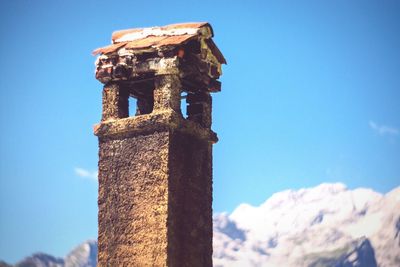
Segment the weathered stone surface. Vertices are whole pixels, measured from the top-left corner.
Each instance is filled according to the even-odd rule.
[[[169,242],[168,253],[169,257],[168,262],[168,266],[212,266],[212,143],[178,131],[171,133],[171,138],[169,154],[169,205],[168,236]]]
[[[212,266],[212,188],[211,145],[209,141],[178,131],[167,130],[144,135],[139,135],[127,138],[100,138],[99,167],[99,234],[98,238],[99,246],[98,266]]]
[[[169,132],[162,132],[149,135],[118,139],[100,139],[99,164],[99,196],[98,200],[99,210],[99,232],[98,239],[99,245],[98,266],[165,266],[167,261],[167,229],[168,207],[168,158]]]
[[[222,72],[221,65],[227,63],[222,54],[212,40],[213,35],[213,31],[210,24],[206,23],[184,23],[161,27],[141,28],[118,31],[118,38],[111,37],[113,44],[93,51],[94,55],[100,54],[96,61],[96,78],[103,83],[107,83],[111,81],[120,81],[139,80],[147,75],[155,75],[174,74],[186,79],[190,83],[196,80],[202,82],[204,87],[208,87],[210,80],[218,79]],[[195,87],[195,91],[201,89]]]
[[[124,118],[129,116],[129,104],[128,102],[129,94],[128,90],[121,85],[117,83],[112,82],[105,85],[103,89],[103,100],[102,121],[113,119]]]
[[[187,111],[188,119],[199,123],[206,128],[210,128],[212,123],[212,99],[209,93],[200,91],[195,93],[188,93],[187,98],[187,104],[188,102]]]
[[[163,131],[167,129],[178,130],[195,136],[198,138],[204,139],[214,143],[218,142],[217,134],[210,129],[202,127],[200,124],[193,121],[184,119],[181,114],[170,110],[163,110],[156,112],[149,114],[115,120],[108,120],[94,126],[94,134],[100,137],[119,138],[148,133],[152,133],[156,131]]]
[[[96,78],[105,84],[103,91],[103,111],[101,123],[95,126],[94,131],[99,138],[99,205],[98,266],[212,266],[212,144],[218,141],[216,134],[211,129],[211,92],[218,91],[220,87],[216,80],[221,74],[221,64],[227,63],[211,39],[213,31],[208,23],[188,23],[148,29],[137,29],[121,32],[116,40],[125,40],[123,46],[117,43],[94,51],[102,54],[96,62]],[[131,95],[137,99],[136,117],[129,117],[128,99]],[[185,91],[187,95],[187,120],[181,114],[181,95]],[[193,32],[187,37],[187,31]]]
[[[171,109],[176,112],[180,113],[180,100],[181,86],[180,79],[178,75],[161,75],[155,77],[154,103],[154,110],[166,110]]]

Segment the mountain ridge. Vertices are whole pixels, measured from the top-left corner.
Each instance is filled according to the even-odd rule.
[[[367,188],[348,189],[343,183],[323,184],[316,187],[282,191],[274,194],[263,203],[258,206],[252,206],[248,204],[241,204],[230,214],[220,214],[213,217],[218,221],[223,222],[223,225],[230,225],[229,232],[219,224],[214,224],[214,262],[216,266],[313,266],[312,262],[307,261],[307,255],[327,254],[339,251],[343,251],[356,240],[361,239],[371,244],[371,254],[379,266],[400,266],[400,233],[396,235],[400,230],[400,187],[395,188],[386,194],[381,194]],[[246,237],[239,239],[233,238],[232,229],[236,229]],[[362,266],[359,262],[352,265],[348,261],[344,266]]]
[[[231,213],[219,213],[213,215],[213,245],[214,251],[213,258],[214,266],[238,266],[242,267],[253,266],[269,267],[286,266],[296,266],[318,267],[322,266],[353,267],[385,267],[400,266],[400,186],[393,189],[384,195],[367,188],[348,189],[343,183],[325,183],[314,187],[282,191],[274,194],[258,206],[253,206],[245,203],[240,205]],[[89,240],[79,245],[63,258],[58,258],[42,253],[35,254],[20,261],[14,266],[21,267],[96,267],[97,245],[96,240]],[[12,266],[0,261],[0,267]]]

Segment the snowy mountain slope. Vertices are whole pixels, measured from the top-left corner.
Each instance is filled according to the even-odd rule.
[[[83,243],[74,249],[65,257],[64,262],[64,267],[89,267],[96,266],[97,260],[97,241],[93,240],[91,240]]]
[[[243,203],[230,214],[221,214],[214,216],[214,266],[376,266],[375,259],[379,266],[400,266],[400,186],[384,196],[369,189],[361,188],[349,191],[344,184],[322,184],[313,188],[283,191],[275,194],[257,208]],[[353,259],[354,263],[344,258],[347,254]]]
[[[385,195],[363,188],[349,190],[342,184],[322,184],[316,187],[297,190],[287,190],[275,194],[258,207],[242,204],[230,214],[224,213],[214,215],[213,258],[214,266],[245,267],[255,266],[286,267],[296,266],[319,267],[323,266],[346,267],[395,267],[400,266],[400,186]],[[21,267],[96,267],[97,247],[97,241],[87,241],[75,248],[64,258],[57,258],[41,253],[35,254],[19,262],[16,266]],[[10,266],[0,260],[0,266]]]
[[[16,264],[16,267],[63,267],[64,265],[63,259],[53,257],[53,256],[42,253],[36,253],[26,258],[20,262]]]
[[[37,253],[22,260],[15,265],[17,267],[95,267],[97,258],[97,241],[93,240],[89,240],[81,244],[72,250],[64,259],[60,258],[56,258],[52,256],[42,253]]]

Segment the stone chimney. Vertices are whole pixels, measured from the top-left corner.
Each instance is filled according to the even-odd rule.
[[[186,23],[158,27],[122,30],[112,33],[112,45],[94,50],[94,55],[99,55],[96,61],[96,78],[103,83],[102,120],[93,130],[99,141],[98,250],[98,266],[212,266],[212,144],[217,142],[217,136],[211,129],[211,113],[212,105],[210,93],[220,91],[221,86],[218,79],[221,74],[221,64],[227,63],[212,39],[213,31],[209,23]],[[186,101],[186,113],[185,117],[181,111],[181,101]],[[133,103],[136,98],[136,106],[129,106]]]

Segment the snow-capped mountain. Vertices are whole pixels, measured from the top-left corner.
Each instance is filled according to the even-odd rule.
[[[96,266],[97,260],[97,241],[92,240],[83,243],[74,249],[65,257],[64,262],[64,267],[91,267]]]
[[[24,259],[16,264],[15,267],[95,267],[97,258],[97,241],[93,240],[89,240],[81,244],[75,248],[64,258],[58,258],[42,253],[37,253]],[[0,267],[7,267],[11,265],[5,263],[0,262]]]
[[[283,191],[275,194],[258,207],[242,204],[230,214],[219,214],[214,216],[214,266],[375,266],[390,267],[400,266],[400,186],[385,195],[363,188],[348,190],[344,184],[322,184],[313,188]]]
[[[213,242],[214,250],[213,258],[214,266],[245,267],[257,266],[286,267],[297,266],[318,267],[322,266],[337,267],[395,267],[400,266],[400,186],[384,195],[369,189],[361,188],[350,190],[343,184],[322,184],[317,187],[297,190],[288,190],[274,194],[262,204],[257,207],[246,204],[239,205],[231,214],[224,213],[214,215],[214,238]],[[97,245],[96,241],[87,241],[75,248],[64,258],[57,258],[41,253],[28,257],[15,265],[19,267],[96,267]],[[0,261],[0,267],[10,266]]]

